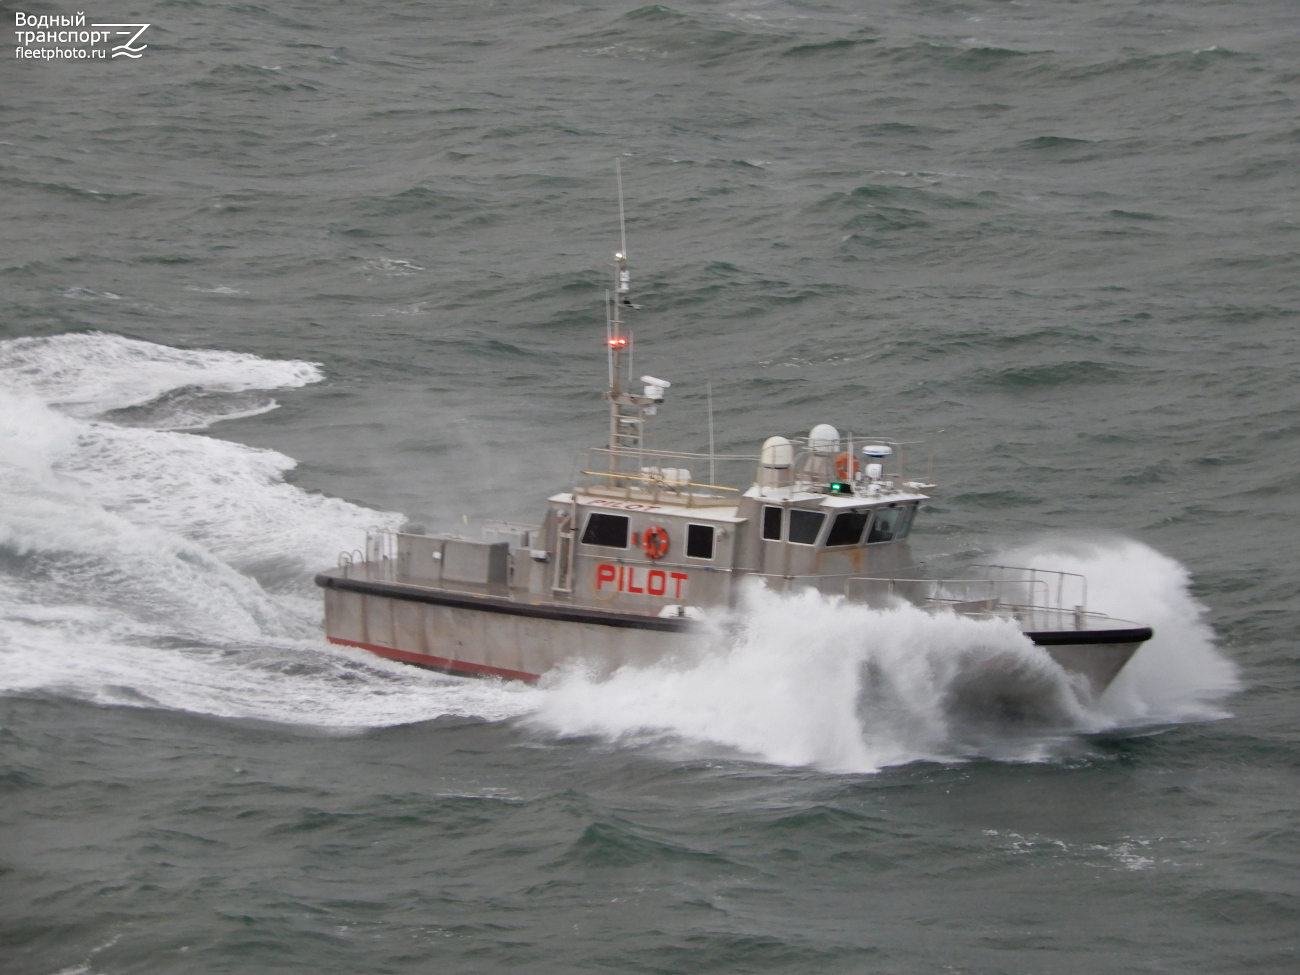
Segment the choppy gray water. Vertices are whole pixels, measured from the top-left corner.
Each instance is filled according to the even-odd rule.
[[[144,57],[95,63],[7,60],[0,97],[0,901],[0,971],[29,974],[570,971],[888,973],[1295,972],[1300,927],[1297,694],[1298,197],[1297,22],[1292,3],[750,2],[638,7],[578,3],[341,5],[144,2],[111,14],[151,22]],[[617,228],[612,159],[621,153],[637,299],[637,364],[674,382],[659,435],[692,450],[706,444],[706,383],[713,383],[720,448],[742,450],[822,421],[924,441],[940,488],[915,534],[919,553],[941,566],[1001,555],[1087,572],[1095,607],[1153,623],[1158,635],[1099,704],[1082,707],[1007,635],[909,615],[755,596],[741,645],[689,669],[656,668],[596,684],[575,673],[542,688],[456,681],[324,645],[312,575],[375,524],[531,516],[602,434],[603,292]]]

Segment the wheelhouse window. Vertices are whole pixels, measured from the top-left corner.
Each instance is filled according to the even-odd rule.
[[[894,536],[895,540],[899,540],[907,537],[909,533],[916,513],[918,508],[917,504],[911,504],[904,507],[902,515]]]
[[[686,556],[692,558],[711,560],[714,556],[715,527],[710,525],[688,524]]]
[[[763,512],[762,537],[766,540],[774,540],[778,541],[782,538],[783,516],[783,509],[775,506],[765,506]]]
[[[589,516],[581,540],[583,544],[625,549],[627,548],[629,526],[629,517],[598,512]]]
[[[899,533],[900,527],[906,533],[905,522],[910,521],[908,514],[911,509],[910,507],[893,507],[876,509],[867,540],[868,544],[895,540],[897,536],[902,537]]]
[[[789,535],[789,541],[794,543],[811,545],[815,544],[826,516],[823,512],[796,508],[790,510]]]
[[[855,546],[860,543],[869,518],[870,512],[866,510],[859,511],[843,511],[836,516],[827,538],[826,547]]]

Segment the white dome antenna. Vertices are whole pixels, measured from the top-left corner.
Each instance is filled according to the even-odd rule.
[[[794,449],[791,441],[783,437],[773,436],[764,441],[761,448],[760,462],[764,467],[776,469],[788,469],[793,466],[794,456]]]
[[[813,427],[809,434],[809,449],[816,454],[837,454],[840,449],[840,435],[838,430],[830,424],[822,423]]]

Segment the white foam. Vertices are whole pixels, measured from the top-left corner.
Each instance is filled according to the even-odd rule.
[[[118,406],[130,397],[102,391],[126,389],[140,366],[157,380],[165,370],[149,370],[150,361],[175,368],[176,350],[94,334],[0,343],[0,512],[0,552],[13,568],[0,577],[0,692],[51,691],[105,704],[171,708],[215,715],[343,728],[403,723],[457,713],[496,719],[516,713],[530,689],[443,679],[326,645],[320,635],[320,600],[310,574],[334,562],[338,550],[360,546],[367,525],[394,525],[401,517],[306,493],[282,480],[294,461],[278,453],[190,434],[122,426],[60,413],[71,377],[91,376],[101,392],[92,397],[95,407]],[[172,371],[173,381],[206,387],[251,388],[313,375],[302,366],[203,352]],[[276,583],[271,592],[258,579]]]
[[[4,662],[3,689],[10,694],[39,691],[108,706],[173,710],[225,718],[255,720],[337,731],[350,731],[413,723],[451,716],[498,721],[530,711],[537,691],[527,685],[456,679],[385,661],[361,651],[346,651],[321,642],[260,639],[255,642],[184,643],[160,639],[155,646],[142,641],[139,628],[131,625],[121,640],[108,639],[91,624],[106,624],[111,631],[119,621],[107,618],[80,620],[82,627],[0,624],[0,657]]]
[[[624,668],[602,682],[579,671],[558,676],[549,688],[534,720],[560,735],[595,735],[621,741],[657,737],[713,743],[766,762],[862,773],[919,759],[952,760],[980,752],[1018,760],[1039,757],[1045,740],[1089,723],[1065,674],[1010,621],[976,620],[951,614],[935,616],[907,604],[881,611],[812,593],[782,596],[752,587],[738,616],[739,637],[689,664],[667,662],[644,668]]]
[[[603,682],[577,669],[555,677],[533,720],[540,726],[562,736],[593,735],[612,741],[708,742],[769,763],[858,772],[925,759],[949,761],[978,756],[1026,762],[1053,758],[1072,735],[1178,721],[1210,719],[1224,715],[1217,702],[1238,687],[1233,666],[1215,650],[1202,610],[1187,591],[1188,575],[1181,565],[1138,542],[1119,540],[1093,543],[1058,541],[1004,556],[1003,561],[1084,573],[1090,578],[1089,608],[1152,624],[1156,633],[1099,701],[1081,695],[1069,676],[1009,623],[930,614],[909,606],[879,611],[811,593],[787,597],[752,589],[740,611],[740,638],[693,662],[622,669]]]
[[[340,551],[362,547],[366,527],[373,525],[395,526],[401,520],[398,514],[377,512],[336,499],[307,493],[284,481],[284,476],[297,462],[284,454],[206,437],[90,423],[81,429],[76,452],[61,458],[56,469],[80,484],[87,497],[109,511],[120,513],[137,524],[154,526],[187,538],[236,568],[247,568],[270,561],[312,572],[334,564]]]
[[[71,416],[85,417],[150,402],[166,392],[194,385],[210,391],[233,392],[299,387],[322,379],[320,365],[308,362],[269,360],[248,354],[216,350],[184,350],[97,332],[13,339],[0,342],[0,382],[12,392],[28,392]]]
[[[1116,726],[1128,726],[1211,719],[1226,715],[1219,702],[1240,688],[1236,666],[1215,649],[1213,631],[1204,620],[1205,609],[1189,593],[1190,576],[1185,566],[1141,543],[1123,538],[1088,540],[1053,538],[1003,555],[1009,563],[1080,573],[1088,578],[1088,609],[1153,626],[1154,635],[1128,663],[1098,704],[1098,711]]]

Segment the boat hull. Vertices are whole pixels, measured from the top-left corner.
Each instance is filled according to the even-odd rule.
[[[431,590],[399,584],[344,579],[322,574],[316,581],[325,588],[326,634],[331,643],[359,647],[388,658],[454,674],[534,681],[562,664],[578,660],[598,674],[606,674],[626,665],[646,665],[692,649],[691,631],[699,626],[689,619],[669,619],[519,602],[506,598]]]
[[[1081,674],[1086,677],[1094,695],[1099,695],[1109,686],[1148,636],[1144,637],[1143,641],[1063,644],[1047,645],[1043,647],[1055,662],[1068,672]],[[1032,639],[1035,634],[1028,634]]]
[[[503,678],[534,682],[547,672],[576,661],[600,676],[627,665],[646,666],[672,656],[692,655],[704,647],[705,626],[691,619],[654,617],[587,607],[522,602],[503,595],[448,591],[397,583],[344,578],[323,572],[315,581],[325,589],[326,633],[331,643],[361,648],[390,659],[457,675]],[[1094,696],[1102,693],[1152,632],[1148,626],[1113,629],[1025,631],[1027,636],[1066,671],[1084,676]]]

